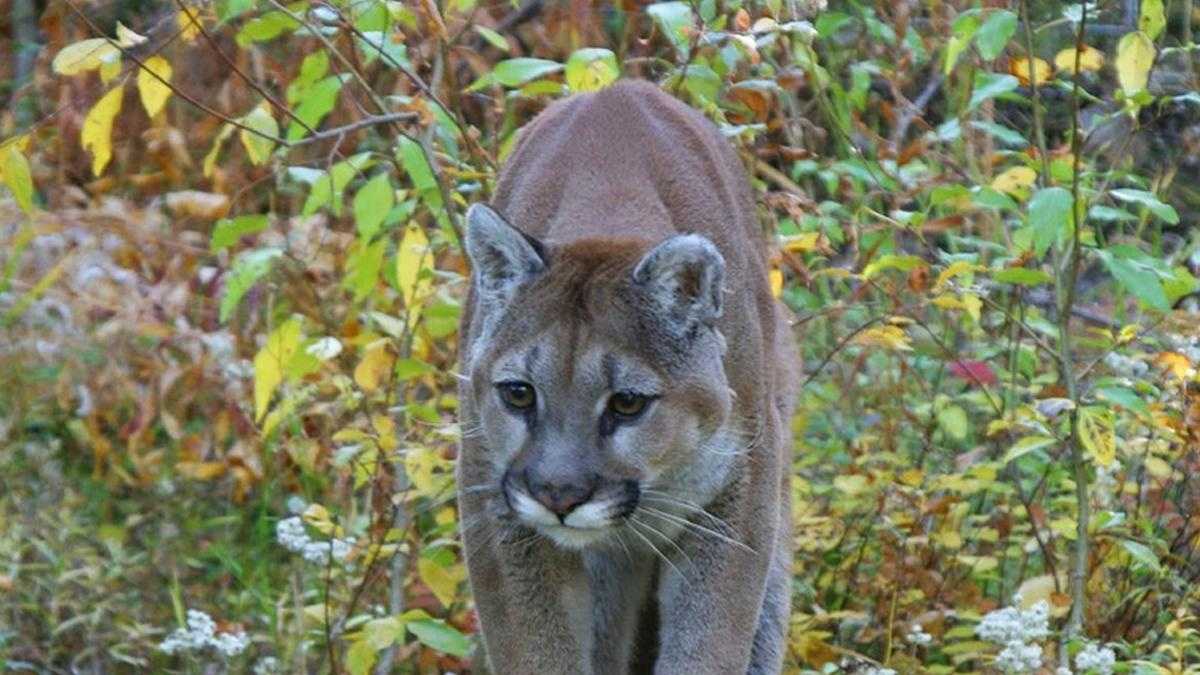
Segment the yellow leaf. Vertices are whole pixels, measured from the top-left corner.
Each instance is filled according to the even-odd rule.
[[[203,175],[207,178],[211,178],[215,169],[215,164],[222,144],[232,133],[235,129],[234,125],[228,123],[224,124],[214,140],[211,149],[206,155],[203,161]]]
[[[1006,193],[1018,198],[1023,198],[1036,181],[1037,172],[1027,166],[1017,166],[1006,170],[992,180],[991,187],[998,191]]]
[[[1046,82],[1051,78],[1053,71],[1049,63],[1042,59],[1034,57],[1032,69],[1028,59],[1022,57],[1010,60],[1009,70],[1011,74],[1016,76],[1023,86],[1029,86],[1032,79],[1036,84],[1040,85]]]
[[[187,41],[191,41],[201,31],[199,26],[200,20],[199,9],[183,5],[177,17],[177,23],[180,30],[180,37]]]
[[[266,163],[274,149],[275,141],[245,129],[240,129],[240,137],[243,145],[252,164],[259,165]],[[279,137],[279,129],[276,121],[270,113],[268,104],[263,102],[239,121],[246,126],[266,136]]]
[[[1084,72],[1092,72],[1100,70],[1104,66],[1105,58],[1101,51],[1092,47],[1085,45],[1078,58],[1080,70]],[[1054,61],[1055,69],[1074,74],[1077,50],[1073,47],[1061,50],[1055,57]]]
[[[769,282],[772,295],[777,298],[781,296],[784,282],[784,277],[782,271],[776,267],[772,267],[769,271]]]
[[[372,418],[372,424],[377,434],[377,442],[381,450],[385,452],[390,452],[396,449],[398,445],[398,441],[395,430],[395,424],[392,418],[386,415],[377,415]]]
[[[299,348],[301,336],[301,323],[299,318],[292,318],[281,325],[271,333],[264,346],[254,357],[254,379],[256,422],[261,421],[267,410],[271,397],[275,390],[282,382],[284,369]]]
[[[844,494],[852,496],[859,494],[869,489],[869,480],[867,476],[860,474],[850,474],[835,477],[833,481],[834,487]]]
[[[303,520],[320,532],[328,536],[334,533],[335,526],[327,509],[320,504],[315,503],[309,505],[302,514]]]
[[[391,351],[388,339],[380,339],[366,347],[363,357],[354,370],[354,379],[361,389],[369,393],[377,389],[390,373],[396,357]]]
[[[981,266],[965,261],[960,260],[952,263],[944,270],[939,275],[935,284],[935,290],[941,290],[950,280],[959,276],[968,275],[980,269]]]
[[[138,69],[137,84],[141,101],[149,117],[153,118],[161,111],[172,92],[169,86],[162,81],[170,82],[173,72],[170,63],[163,57],[155,55],[148,58],[143,62],[144,67]]]
[[[1192,366],[1190,361],[1187,356],[1176,352],[1160,352],[1154,358],[1154,363],[1158,368],[1167,372],[1176,378],[1181,379],[1186,379],[1192,371]]]
[[[107,60],[102,63],[99,70],[100,78],[102,83],[107,84],[120,75],[122,68],[121,61],[119,59]]]
[[[92,38],[73,43],[65,47],[58,52],[52,62],[52,68],[54,72],[63,75],[72,75],[100,68],[105,62],[119,62],[120,56],[120,51],[111,41],[105,38]]]
[[[1144,465],[1148,474],[1153,477],[1164,481],[1169,479],[1173,475],[1174,471],[1171,465],[1160,457],[1151,455],[1145,458]]]
[[[442,481],[436,480],[435,470],[446,466],[447,462],[440,457],[434,449],[423,447],[414,447],[408,449],[405,455],[405,470],[408,478],[415,491],[417,496],[428,496],[436,494],[440,489]]]
[[[1053,575],[1042,575],[1025,580],[1019,587],[1017,593],[1021,599],[1021,609],[1028,609],[1043,600],[1050,604],[1052,595],[1056,592],[1055,579]]]
[[[1111,466],[1116,460],[1116,440],[1113,413],[1109,410],[1093,406],[1081,408],[1079,414],[1079,440],[1089,452],[1093,460],[1098,466],[1105,467]]]
[[[122,87],[116,87],[104,95],[89,111],[84,120],[81,131],[81,146],[86,151],[90,151],[93,156],[92,170],[95,176],[99,177],[111,159],[112,153],[112,130],[114,119],[120,111],[124,92]]]
[[[814,250],[819,246],[821,238],[821,232],[806,232],[796,235],[789,236],[782,238],[781,245],[784,250],[793,253],[803,253]]]
[[[902,328],[891,325],[874,327],[860,333],[853,339],[853,343],[864,346],[882,347],[896,351],[912,351],[909,338]]]
[[[1152,41],[1146,34],[1140,31],[1136,31],[1126,34],[1118,43],[1116,60],[1115,65],[1120,85],[1126,96],[1132,96],[1146,89],[1149,80],[1149,76],[1155,60],[1156,51]]]
[[[980,321],[981,315],[982,300],[977,295],[970,293],[965,293],[960,297],[965,310],[972,319],[976,322]]]
[[[226,466],[223,462],[181,462],[176,465],[176,470],[183,475],[196,480],[211,480],[220,476],[225,472]]]
[[[118,46],[127,49],[145,43],[147,38],[133,31],[120,22],[117,22],[116,27],[117,42]]]
[[[444,567],[429,559],[422,557],[418,559],[418,572],[422,580],[430,589],[441,604],[446,607],[450,606],[456,597],[458,585],[465,577],[465,569],[460,565],[454,565],[449,568]]]
[[[18,206],[27,214],[32,212],[34,187],[29,163],[18,147],[18,143],[6,143],[0,147],[0,178],[9,188]]]
[[[415,223],[410,223],[406,229],[398,248],[396,256],[396,280],[409,316],[409,326],[414,325],[419,315],[419,308],[417,301],[423,297],[430,284],[430,276],[420,274],[423,269],[431,268],[432,262],[430,258],[429,241],[423,229]]]

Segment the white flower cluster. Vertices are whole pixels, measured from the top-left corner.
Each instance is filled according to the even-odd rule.
[[[1060,667],[1055,670],[1055,675],[1073,675],[1073,673],[1068,667]]]
[[[995,660],[997,667],[1007,673],[1025,673],[1037,670],[1042,664],[1042,647],[1032,643],[1049,636],[1049,604],[1043,600],[1024,610],[1018,608],[1022,601],[1016,596],[1013,606],[989,612],[976,627],[975,632],[980,638],[1004,647]]]
[[[870,667],[862,672],[861,675],[897,675],[896,671],[891,669],[879,667]]]
[[[1080,673],[1090,673],[1094,675],[1112,675],[1116,662],[1115,652],[1110,648],[1091,643],[1085,646],[1075,657],[1075,666]]]
[[[1042,646],[1035,644],[1030,644],[1014,641],[1007,644],[996,657],[995,665],[1005,673],[1027,673],[1034,672],[1042,666]]]
[[[160,650],[169,654],[184,652],[198,652],[210,647],[225,657],[236,656],[245,650],[249,643],[249,637],[243,632],[229,633],[225,632],[217,633],[215,621],[206,613],[196,610],[187,610],[187,628],[176,629],[170,636],[159,645]]]
[[[306,561],[316,564],[324,564],[331,558],[344,564],[346,558],[351,552],[355,542],[353,538],[340,538],[334,537],[328,540],[314,540],[309,536],[301,518],[294,516],[278,521],[276,533],[278,543],[288,550],[301,555]]]
[[[252,670],[253,675],[273,675],[282,672],[277,659],[271,656],[267,656],[259,660],[254,666]]]
[[[905,638],[910,644],[917,646],[928,646],[932,641],[932,636],[924,631],[920,624],[914,624],[910,631]]]

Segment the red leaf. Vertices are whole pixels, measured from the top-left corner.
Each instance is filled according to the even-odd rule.
[[[998,380],[994,372],[987,363],[980,361],[974,361],[958,360],[950,365],[950,373],[973,384],[991,385],[996,384]]]

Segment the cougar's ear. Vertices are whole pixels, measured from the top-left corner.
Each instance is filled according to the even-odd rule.
[[[494,210],[486,205],[477,203],[470,207],[466,217],[465,248],[472,265],[478,292],[492,299],[504,299],[522,282],[545,271],[547,265],[543,245],[534,238],[523,233],[508,223]]]
[[[633,270],[633,281],[647,290],[651,297],[679,327],[688,330],[696,323],[710,324],[721,315],[722,307],[722,287],[725,263],[721,254],[712,242],[700,235],[688,234],[671,237],[647,252]]]

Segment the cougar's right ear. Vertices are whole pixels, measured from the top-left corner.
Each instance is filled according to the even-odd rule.
[[[484,296],[493,299],[504,299],[522,282],[545,271],[547,267],[544,247],[538,240],[520,231],[503,219],[496,211],[484,204],[477,203],[468,208],[465,248],[471,262],[478,291]]]

